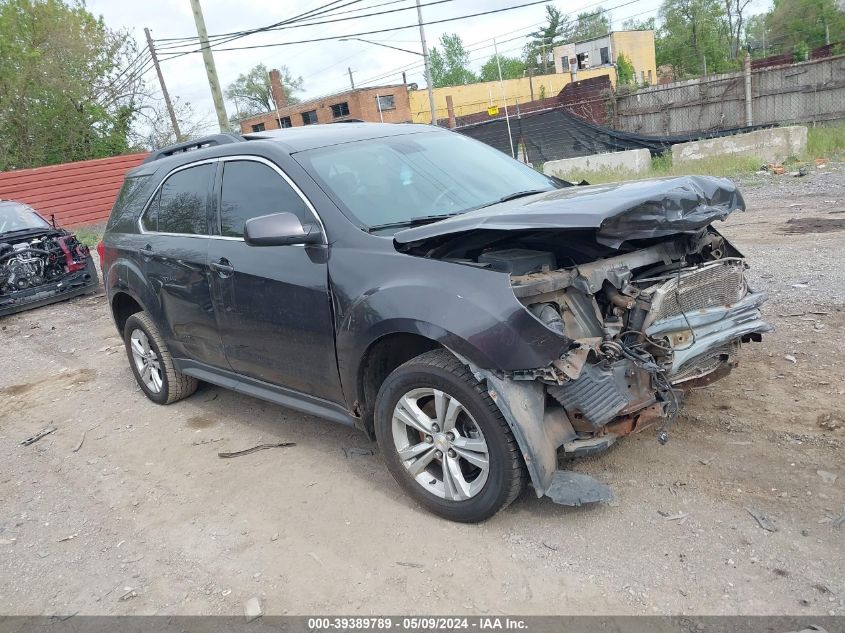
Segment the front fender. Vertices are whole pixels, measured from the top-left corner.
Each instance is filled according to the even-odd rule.
[[[383,277],[383,284],[360,287],[346,270],[338,275],[332,272],[332,292],[335,305],[337,357],[345,394],[354,393],[360,363],[370,345],[386,335],[397,333],[417,334],[435,341],[472,361],[476,366],[495,371],[530,369],[546,366],[566,351],[569,340],[545,327],[517,300],[511,289],[508,275],[455,264],[397,254],[395,258],[398,269]]]

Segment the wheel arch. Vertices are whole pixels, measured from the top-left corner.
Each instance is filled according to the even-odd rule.
[[[353,406],[359,414],[365,431],[373,438],[373,418],[376,397],[381,386],[390,373],[409,360],[434,349],[446,349],[438,341],[418,333],[399,331],[385,334],[373,340],[363,353],[358,363],[355,402]]]

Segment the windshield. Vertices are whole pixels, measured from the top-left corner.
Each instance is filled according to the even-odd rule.
[[[29,229],[37,229],[50,228],[50,224],[42,218],[31,208],[21,203],[6,201],[0,201],[0,233],[4,233]]]
[[[455,133],[429,132],[359,141],[300,153],[295,156],[335,199],[350,218],[367,229],[396,228],[450,216],[491,204],[512,196],[551,190],[557,188],[551,179],[489,146]]]

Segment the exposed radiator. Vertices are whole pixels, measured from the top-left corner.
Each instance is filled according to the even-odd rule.
[[[705,308],[733,304],[744,296],[747,291],[744,275],[744,263],[739,259],[725,259],[703,265],[699,267],[680,271],[679,276],[671,276],[658,288],[653,297],[648,322],[653,323],[686,312],[696,311]]]

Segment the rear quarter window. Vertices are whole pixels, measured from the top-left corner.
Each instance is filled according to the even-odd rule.
[[[123,227],[131,226],[134,219],[140,211],[145,201],[151,176],[146,174],[145,176],[127,177],[124,181],[111,212],[107,225],[107,230],[119,230]]]

